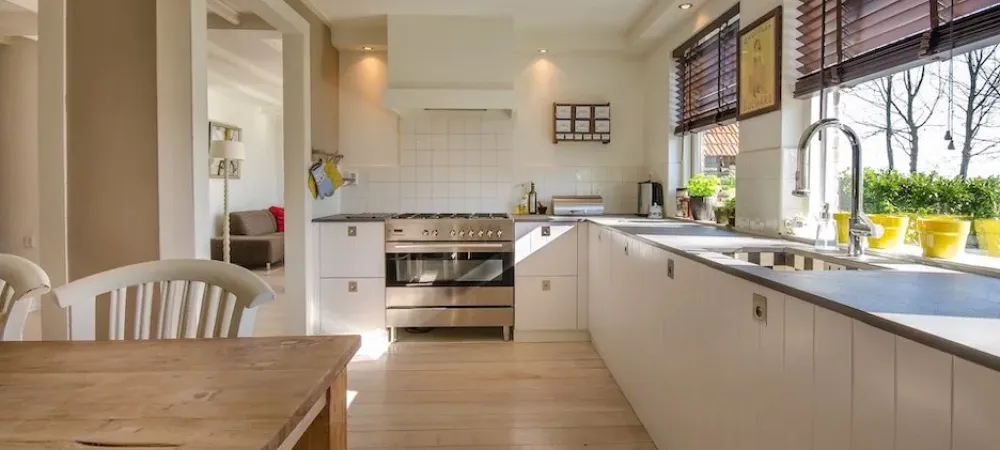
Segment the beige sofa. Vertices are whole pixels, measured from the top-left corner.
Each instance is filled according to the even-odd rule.
[[[272,264],[282,262],[284,257],[284,232],[277,232],[277,222],[274,216],[267,210],[230,212],[231,230],[231,263],[250,268],[268,267]],[[223,240],[220,236],[212,239],[211,246],[212,259],[223,260]]]

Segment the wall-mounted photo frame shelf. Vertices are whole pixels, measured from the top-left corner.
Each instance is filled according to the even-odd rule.
[[[597,104],[553,103],[552,137],[555,144],[566,141],[611,143],[611,108],[609,103]]]

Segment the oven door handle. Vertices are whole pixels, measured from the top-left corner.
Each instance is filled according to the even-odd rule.
[[[426,243],[412,244],[386,243],[386,253],[435,253],[458,252],[491,252],[489,251],[509,252],[513,251],[513,244],[509,243]]]

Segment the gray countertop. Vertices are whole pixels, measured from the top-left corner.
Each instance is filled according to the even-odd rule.
[[[312,219],[312,222],[371,222],[384,221],[390,217],[390,213],[359,213],[355,214],[339,214]],[[636,216],[617,215],[610,215],[597,217],[589,216],[560,216],[538,215],[512,215],[512,219],[516,222],[577,222],[593,218],[631,217],[636,219]]]
[[[843,314],[892,333],[996,370],[1000,370],[1000,278],[944,270],[902,262],[886,265],[890,270],[852,271],[809,271],[797,272],[777,271],[722,256],[721,251],[742,247],[764,247],[777,246],[808,249],[810,247],[780,239],[755,237],[710,226],[678,221],[634,223],[611,219],[590,219],[592,221],[692,260],[765,287]],[[863,262],[883,264],[887,258],[871,257]]]

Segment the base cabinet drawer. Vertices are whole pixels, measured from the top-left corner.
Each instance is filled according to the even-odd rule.
[[[370,333],[376,331],[384,331],[386,326],[385,309],[385,278],[326,278],[320,280],[320,306],[321,323],[323,334],[351,334]]]
[[[515,278],[515,329],[520,331],[563,330],[576,330],[578,325],[577,294],[577,277],[546,277],[525,276]]]

